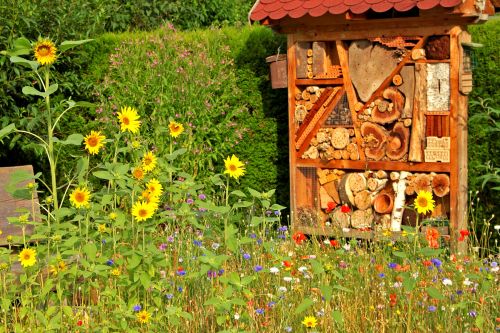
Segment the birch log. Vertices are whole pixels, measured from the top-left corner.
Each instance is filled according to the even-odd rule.
[[[427,96],[427,75],[426,64],[420,63],[415,63],[415,97],[413,111],[413,117],[410,144],[409,155],[408,160],[414,162],[423,162],[423,148],[425,137],[425,116]]]
[[[404,207],[405,203],[405,198],[406,178],[410,173],[402,170],[399,177],[399,181],[393,183],[393,187],[396,194],[394,201],[394,206],[391,217],[391,231],[401,231],[401,225],[403,218]]]

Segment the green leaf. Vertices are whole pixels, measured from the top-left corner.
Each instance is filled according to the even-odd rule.
[[[83,246],[83,251],[87,256],[87,258],[91,261],[93,261],[95,259],[97,251],[97,248],[95,244],[93,243],[88,243]]]
[[[141,262],[141,257],[135,254],[128,260],[127,269],[131,270],[138,266]]]
[[[305,298],[297,307],[294,312],[294,314],[298,314],[304,311],[314,304],[314,301],[309,298]]]
[[[332,287],[328,285],[322,285],[318,288],[321,290],[322,294],[322,295],[325,299],[326,302],[328,302],[331,300],[333,291]]]
[[[286,207],[278,204],[273,204],[270,208],[270,209],[276,211],[276,210],[278,211],[282,211],[280,210],[286,209]]]
[[[340,325],[344,325],[343,316],[341,312],[337,310],[333,310],[332,313],[332,318]]]
[[[442,249],[434,249],[427,247],[425,248],[420,249],[420,254],[421,254],[425,257],[437,257],[445,251]]]
[[[253,203],[249,201],[240,201],[242,202],[238,202],[233,205],[233,208],[244,208],[249,207],[253,205]]]
[[[40,91],[33,87],[29,86],[25,86],[22,88],[22,92],[26,95],[35,95],[43,97],[46,97],[46,94]]]
[[[66,140],[57,142],[60,144],[67,145],[77,145],[77,146],[81,145],[84,138],[83,135],[75,133],[68,136]]]
[[[261,193],[251,188],[248,188],[248,190],[252,196],[256,198],[261,199],[262,197]]]
[[[480,315],[479,314],[475,320],[475,325],[481,329],[483,329],[483,327],[485,320],[484,316]]]
[[[407,274],[408,275],[404,276],[402,284],[403,284],[404,289],[408,292],[409,292],[413,291],[416,286],[416,280]]]
[[[310,260],[310,262],[312,266],[313,272],[316,274],[320,274],[325,272],[325,271],[322,264],[318,261],[314,259],[312,260]]]
[[[34,71],[36,71],[38,67],[38,62],[25,59],[16,55],[10,57],[10,61],[13,63],[20,64],[24,66],[29,67]]]
[[[149,274],[145,272],[141,272],[140,279],[140,281],[144,289],[148,289],[150,287],[151,283],[151,279]]]
[[[397,257],[399,257],[405,259],[407,258],[407,254],[405,252],[397,251],[393,251],[393,255]]]
[[[0,140],[2,140],[2,138],[8,135],[16,130],[15,124],[9,124],[9,125],[1,129],[0,130]]]
[[[246,198],[246,194],[243,192],[239,190],[234,190],[236,191],[233,191],[229,194],[234,195],[242,198]]]
[[[92,39],[84,39],[86,40],[68,41],[63,41],[59,46],[59,51],[62,52],[63,52],[72,48],[83,44],[94,40]]]
[[[97,178],[108,180],[112,180],[116,178],[110,173],[110,172],[102,170],[103,171],[99,171],[93,172],[93,175]]]
[[[433,298],[440,300],[442,300],[446,299],[436,288],[431,286],[426,289],[427,293]]]
[[[255,227],[261,224],[264,220],[264,218],[263,217],[253,216],[251,220],[250,226],[253,227]]]
[[[344,287],[340,285],[334,285],[333,288],[339,290],[351,293],[354,292],[351,289]]]

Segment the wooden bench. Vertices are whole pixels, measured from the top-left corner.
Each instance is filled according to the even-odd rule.
[[[33,200],[31,197],[31,190],[27,190],[27,186],[30,182],[34,182],[33,166],[29,165],[24,166],[0,167],[0,229],[2,233],[0,236],[0,246],[4,246],[8,244],[7,237],[14,236],[14,244],[18,244],[22,242],[18,236],[22,237],[22,229],[20,225],[9,223],[8,218],[18,217],[29,212],[29,222],[36,222],[40,221],[40,208],[38,202],[38,197],[35,191]],[[33,233],[33,224],[26,224],[26,235]],[[16,184],[16,179],[21,179],[23,180]]]

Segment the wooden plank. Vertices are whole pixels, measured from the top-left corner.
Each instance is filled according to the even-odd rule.
[[[317,76],[317,75],[326,73],[327,71],[327,62],[326,43],[324,42],[314,42],[312,43],[313,55],[313,76]]]
[[[39,221],[40,211],[37,195],[35,191],[33,199],[21,199],[12,197],[4,188],[10,183],[10,178],[13,173],[17,171],[23,171],[33,175],[33,169],[31,165],[24,165],[26,166],[4,167],[0,168],[0,230],[2,230],[2,234],[0,236],[0,245],[7,245],[7,236],[22,236],[22,228],[18,225],[13,225],[8,222],[7,217],[17,217],[26,213],[29,212],[29,221]],[[17,185],[18,190],[25,188],[29,181],[25,181]],[[26,225],[26,233],[31,234],[33,230],[33,225]]]
[[[426,100],[426,68],[427,64],[416,63],[415,66],[415,96],[413,113],[411,134],[408,160],[412,162],[421,162],[424,160],[423,151],[425,136],[425,130],[426,126],[425,124]]]
[[[314,85],[318,86],[319,85],[342,85],[344,82],[343,78],[329,79],[322,79],[318,78],[316,79],[298,79],[295,81],[295,85],[300,86],[305,85],[309,86]]]
[[[297,42],[295,46],[296,71],[296,77],[299,78],[307,78],[307,52],[310,47],[310,43],[308,42]],[[290,71],[288,73],[290,76]]]
[[[400,74],[403,80],[403,84],[398,87],[400,91],[404,94],[405,98],[405,102],[401,117],[402,118],[412,118],[413,114],[413,109],[415,89],[415,69],[413,65],[408,66],[404,66],[401,70]]]
[[[288,119],[289,121],[288,125],[289,135],[289,162],[290,170],[289,168],[290,178],[290,215],[292,226],[295,220],[296,204],[295,194],[296,192],[296,175],[297,171],[296,164],[295,135],[295,93],[297,89],[294,83],[296,79],[296,45],[293,34],[292,35],[287,36],[287,55],[288,77],[288,99],[289,115]]]
[[[342,160],[333,160],[329,161],[305,159],[297,159],[297,166],[314,166],[322,168],[342,169],[365,170],[382,170],[399,171],[422,172],[427,172],[431,171],[438,172],[450,172],[450,163],[441,163],[423,162],[419,163],[384,161],[364,161]]]
[[[338,55],[343,74],[344,86],[347,96],[353,124],[355,133],[355,137],[358,151],[360,156],[360,160],[362,161],[366,159],[363,147],[362,148],[363,140],[360,131],[361,123],[358,118],[355,109],[356,104],[358,103],[355,90],[350,77],[347,48],[345,44],[341,41],[336,41]]]
[[[349,238],[366,239],[381,240],[385,240],[390,239],[394,241],[409,241],[410,238],[403,236],[401,232],[397,231],[393,231],[388,235],[383,231],[375,231],[373,230],[361,231],[353,229],[345,230],[338,230],[338,229],[326,226],[312,227],[302,226],[298,226],[292,229],[293,232],[300,232],[304,234],[311,235]],[[439,228],[440,235],[448,235],[447,228]],[[421,231],[421,235],[425,235],[425,230]]]
[[[457,156],[456,160],[457,168],[457,195],[456,199],[457,203],[456,215],[457,221],[453,230],[454,237],[458,237],[458,232],[463,229],[467,229],[468,185],[468,128],[467,124],[468,120],[468,96],[460,94],[454,89],[458,89],[455,76],[451,76],[452,81],[452,93],[451,98],[458,98],[457,110],[456,133],[456,146]],[[463,31],[457,32],[457,41],[455,45],[454,41],[451,46],[451,54],[452,60],[451,67],[451,71],[457,71],[459,74],[459,69],[461,61],[461,42],[471,42],[471,37],[464,27]],[[459,253],[466,253],[468,244],[464,241],[456,243],[456,251]],[[452,37],[451,41],[455,40]]]

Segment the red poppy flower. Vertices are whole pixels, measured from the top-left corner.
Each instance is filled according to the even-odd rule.
[[[432,262],[429,260],[425,260],[422,262],[424,266],[428,267],[432,266]]]
[[[343,213],[349,213],[351,210],[349,206],[345,204],[343,206],[342,204],[341,211]]]
[[[293,234],[292,239],[294,240],[296,244],[301,244],[305,239],[306,241],[306,236],[304,234],[300,232],[297,232]]]
[[[78,320],[77,322],[77,326],[82,326],[83,325],[83,321],[82,320]]]
[[[428,246],[431,248],[439,248],[439,244],[438,239],[440,235],[439,236],[439,231],[435,228],[429,227],[431,228],[427,228],[426,233],[426,239],[428,242]]]
[[[460,238],[459,236],[458,241],[464,241],[466,236],[470,235],[470,232],[467,230],[460,230]]]
[[[338,241],[334,239],[331,239],[330,241],[330,245],[335,248],[341,247],[340,246],[340,245]]]
[[[397,295],[395,294],[390,294],[389,296],[390,302],[390,306],[395,306],[397,302]]]
[[[292,265],[293,264],[289,261],[286,260],[282,262],[283,266],[288,267],[286,268],[290,268]]]
[[[334,202],[332,201],[327,203],[326,213],[330,213],[332,210],[336,208],[337,204]]]

